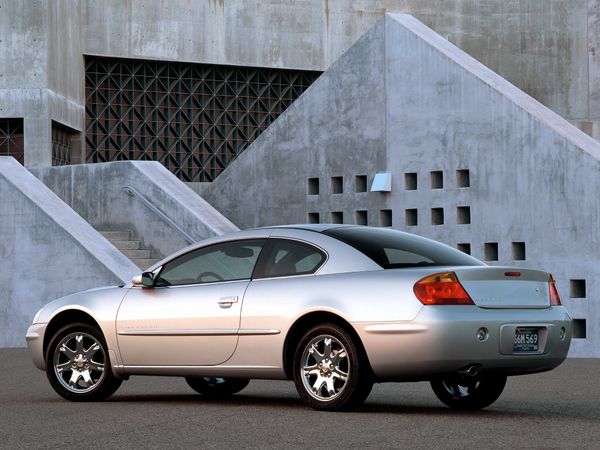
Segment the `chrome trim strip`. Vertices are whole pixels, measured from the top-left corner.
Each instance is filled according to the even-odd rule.
[[[221,335],[225,336],[238,334],[238,329],[132,329],[130,330],[124,330],[118,331],[118,335],[135,336],[209,336],[217,336]]]
[[[373,334],[408,334],[425,332],[428,328],[426,326],[417,324],[409,324],[387,323],[382,324],[378,324],[370,325],[366,326],[364,330],[368,333]]]
[[[238,332],[239,335],[276,335],[281,333],[281,331],[277,329],[240,329]]]
[[[281,330],[276,329],[196,329],[134,329],[130,330],[124,330],[118,331],[118,335],[127,336],[219,336],[242,335],[273,335],[280,334]]]

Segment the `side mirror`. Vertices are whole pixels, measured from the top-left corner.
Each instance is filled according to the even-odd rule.
[[[132,284],[135,286],[152,287],[154,287],[154,282],[155,274],[151,272],[144,272],[140,275],[135,276],[132,280]]]

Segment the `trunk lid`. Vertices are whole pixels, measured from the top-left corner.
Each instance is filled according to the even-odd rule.
[[[481,308],[518,309],[527,309],[546,308],[550,307],[549,282],[549,273],[539,270],[505,267],[491,267],[469,267],[455,270],[456,276],[475,304]]]

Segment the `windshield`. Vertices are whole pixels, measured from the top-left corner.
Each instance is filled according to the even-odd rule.
[[[441,243],[415,235],[390,229],[359,227],[343,227],[324,231],[325,234],[344,242],[363,253],[385,269],[426,266],[466,266],[485,265],[480,261],[453,248]]]

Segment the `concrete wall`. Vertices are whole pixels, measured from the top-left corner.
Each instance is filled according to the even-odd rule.
[[[235,226],[189,188],[158,162],[138,161],[121,161],[109,163],[87,164],[38,169],[32,171],[39,179],[97,230],[108,231],[132,230],[145,247],[154,250],[156,255],[166,256],[190,244],[174,227],[155,213],[136,195],[130,195],[121,188],[132,187],[143,196],[195,241],[237,230]]]
[[[128,282],[140,270],[37,179],[11,157],[0,157],[0,259],[4,262],[0,277],[0,347],[25,347],[25,333],[35,314],[44,304],[56,298],[75,292],[91,288]]]
[[[473,256],[484,260],[486,243],[497,244],[498,260],[489,263],[543,268],[555,274],[562,299],[575,318],[587,320],[587,338],[573,341],[572,356],[600,356],[600,283],[600,199],[595,193],[600,192],[600,144],[410,16],[386,15],[287,110],[213,183],[202,186],[204,197],[243,228],[264,225],[307,221],[310,212],[319,211],[323,222],[331,222],[330,212],[344,210],[344,223],[356,223],[355,210],[366,208],[370,225],[381,225],[381,210],[392,210],[392,227],[437,239],[452,245],[470,244]],[[369,174],[369,181],[377,170],[392,173],[392,192],[355,193],[352,188],[355,175]],[[571,298],[570,280],[586,280],[586,298]],[[344,194],[334,194],[330,187],[331,177],[344,175]],[[319,177],[321,188],[320,195],[307,195],[308,178]],[[456,170],[469,170],[470,187],[458,187]],[[432,190],[431,171],[443,173],[443,188]],[[512,252],[514,242],[525,244],[525,260],[517,260]],[[444,224],[432,224],[432,208],[443,208]],[[460,224],[457,207],[469,207],[470,223]],[[406,173],[417,175],[417,189],[408,190],[405,183]],[[416,210],[418,225],[407,225],[407,210]]]

